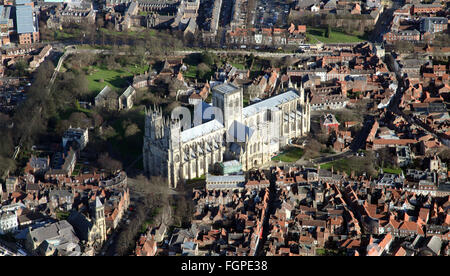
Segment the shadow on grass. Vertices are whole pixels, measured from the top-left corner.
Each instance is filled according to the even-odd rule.
[[[309,33],[312,35],[319,36],[323,36],[323,31],[315,30],[309,30]]]

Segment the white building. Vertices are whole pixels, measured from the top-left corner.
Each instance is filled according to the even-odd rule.
[[[18,229],[18,220],[16,212],[6,211],[8,212],[2,212],[0,215],[0,234],[4,234],[10,232],[12,232]]]
[[[161,111],[157,107],[146,112],[145,134],[143,150],[144,168],[148,175],[160,175],[168,178],[169,186],[175,188],[180,181],[201,177],[209,172],[210,168],[217,162],[221,162],[225,159],[230,160],[238,160],[241,164],[244,171],[260,166],[269,161],[280,148],[289,144],[293,138],[306,135],[310,129],[310,106],[307,96],[305,101],[304,89],[298,91],[291,89],[283,93],[243,108],[243,89],[227,83],[212,87],[212,105],[203,112],[203,116],[200,121],[209,120],[191,127],[192,124],[182,126],[179,120],[163,118]]]
[[[240,190],[244,189],[245,181],[245,176],[243,175],[213,175],[207,174],[206,177],[206,189],[211,190]]]
[[[66,148],[67,144],[70,142],[77,142],[79,145],[81,150],[84,149],[88,142],[88,129],[76,128],[74,128],[70,127],[64,134],[62,138],[62,143],[64,148]]]

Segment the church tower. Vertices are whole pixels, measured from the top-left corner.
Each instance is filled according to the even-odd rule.
[[[103,205],[98,197],[96,197],[94,202],[92,203],[91,208],[91,215],[93,222],[97,227],[99,231],[100,241],[100,243],[102,243],[107,240],[106,239],[106,225],[104,209],[104,205]]]
[[[213,98],[213,106],[221,109],[223,116],[223,124],[227,130],[228,130],[234,121],[242,122],[243,96],[243,92],[242,88],[239,88],[232,84],[228,83],[224,83],[216,86],[212,88]]]
[[[167,161],[160,165],[167,166],[167,172],[169,187],[175,189],[180,179],[181,163],[181,144],[182,146],[181,137],[181,121],[177,119],[172,120],[168,118],[165,125],[166,133],[166,137],[168,146]]]
[[[299,95],[300,97],[300,104],[302,107],[303,109],[305,102],[305,94],[302,80],[300,83]]]
[[[145,136],[151,139],[152,140],[157,140],[162,138],[164,134],[163,132],[164,130],[164,122],[162,114],[162,110],[160,108],[154,107],[154,109],[149,108],[151,109],[145,111],[146,115],[145,120]]]
[[[145,134],[143,144],[143,152],[144,172],[148,175],[153,175],[156,173],[155,169],[159,171],[160,167],[154,167],[158,163],[154,145],[163,139],[165,135],[165,124],[161,109],[155,106],[154,109],[150,109],[145,111]]]

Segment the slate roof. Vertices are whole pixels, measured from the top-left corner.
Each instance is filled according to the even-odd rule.
[[[29,0],[15,0],[16,5],[23,5],[31,3],[31,1]]]
[[[16,19],[17,33],[19,34],[30,33],[35,32],[35,30],[33,22],[33,14],[32,7],[27,5],[23,5],[25,6],[16,6]]]
[[[83,240],[88,240],[88,236],[90,231],[93,227],[93,223],[87,219],[84,215],[76,211],[73,211],[66,220],[72,225],[76,232],[78,237]]]
[[[223,124],[221,123],[217,120],[213,120],[198,126],[185,130],[181,132],[181,141],[183,142],[187,142],[210,133],[224,128]]]
[[[65,220],[63,220],[58,222],[35,229],[30,231],[30,235],[32,239],[36,242],[42,242],[46,240],[52,240],[59,239],[68,242],[78,243],[78,239],[75,235],[72,226]]]
[[[10,7],[5,7],[2,5],[0,5],[0,24],[4,25],[8,24],[8,20],[10,15],[9,16],[10,11]]]
[[[209,175],[208,173],[207,178],[207,182],[245,182],[245,176],[243,175]]]
[[[232,84],[228,83],[223,83],[225,84],[221,84],[216,86],[215,85],[213,89],[220,93],[225,94],[232,93],[239,89],[240,88],[238,88]]]
[[[116,96],[115,95],[112,90],[107,84],[99,93],[96,97],[96,99],[105,98],[112,96]]]
[[[243,118],[248,117],[260,112],[261,111],[266,109],[270,109],[292,100],[300,97],[297,93],[297,92],[293,90],[290,90],[286,92],[267,99],[243,108]]]

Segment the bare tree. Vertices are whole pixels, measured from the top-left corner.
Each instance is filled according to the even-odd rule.
[[[122,169],[122,164],[121,162],[110,157],[108,153],[101,153],[98,159],[98,163],[102,169],[108,170],[111,174],[112,173],[118,170]]]

